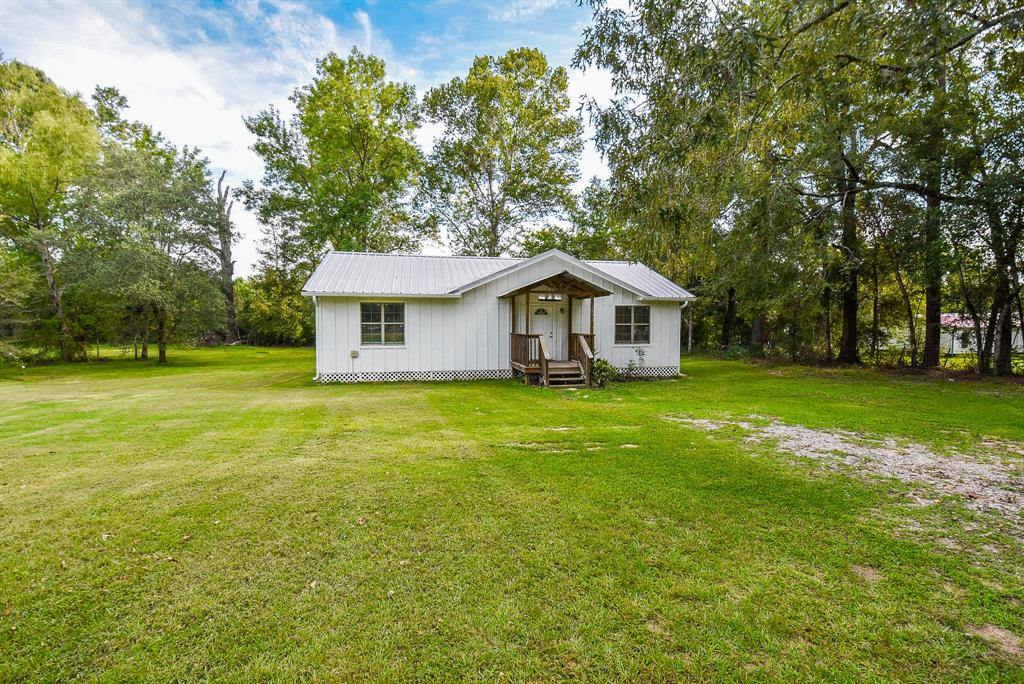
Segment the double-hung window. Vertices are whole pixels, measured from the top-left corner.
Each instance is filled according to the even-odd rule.
[[[650,306],[615,306],[615,344],[648,344],[650,340]]]
[[[365,303],[360,303],[361,345],[366,346],[400,346],[405,344],[405,303]]]

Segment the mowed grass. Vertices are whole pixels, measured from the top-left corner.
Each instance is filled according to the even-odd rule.
[[[311,350],[225,349],[172,351],[169,366],[127,361],[0,372],[0,679],[7,680],[424,680],[546,680],[1023,681],[1020,658],[970,634],[971,626],[992,625],[1024,636],[1022,545],[1008,536],[988,536],[985,554],[937,543],[899,523],[908,510],[887,482],[831,474],[662,419],[662,415],[770,415],[801,425],[889,434],[939,447],[967,447],[985,437],[1024,442],[1024,391],[1019,384],[892,377],[866,371],[767,370],[737,363],[683,359],[684,380],[622,384],[603,390],[559,392],[504,382],[315,386]],[[985,530],[983,519],[971,533],[953,507],[934,513],[953,540]]]

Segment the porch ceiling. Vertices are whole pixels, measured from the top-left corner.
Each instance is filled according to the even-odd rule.
[[[499,298],[511,297],[531,292],[546,292],[563,293],[572,297],[598,297],[612,294],[612,292],[566,271],[558,273],[536,281],[499,295]]]

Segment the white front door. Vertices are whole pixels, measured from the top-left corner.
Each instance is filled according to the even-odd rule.
[[[530,332],[544,337],[548,349],[553,359],[568,359],[568,338],[566,334],[566,329],[567,320],[564,301],[540,301],[531,296],[530,323]]]

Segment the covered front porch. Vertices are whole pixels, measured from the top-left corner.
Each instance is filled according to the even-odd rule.
[[[568,272],[564,271],[499,295],[511,301],[510,364],[514,372],[522,375],[527,381],[534,379],[546,386],[587,386],[591,384],[595,345],[594,323],[596,298],[611,295],[609,291]]]

